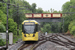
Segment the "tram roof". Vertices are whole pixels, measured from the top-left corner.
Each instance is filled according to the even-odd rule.
[[[24,22],[35,22],[35,24],[39,24],[40,26],[40,23],[35,20],[25,20],[21,23],[24,24]]]

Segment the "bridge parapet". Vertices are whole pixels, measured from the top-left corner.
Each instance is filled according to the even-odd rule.
[[[27,19],[28,17],[28,20],[35,20],[39,22],[61,22],[62,13],[26,13],[25,15]]]

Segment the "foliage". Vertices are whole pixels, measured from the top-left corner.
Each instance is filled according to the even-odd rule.
[[[70,22],[74,20],[75,20],[75,13],[71,13],[74,12],[75,12],[75,8],[73,8],[74,4],[75,4],[75,0],[71,0],[69,1],[64,4],[63,3],[62,9],[63,14],[64,13],[68,13],[66,14],[64,14],[64,20],[65,20],[64,24],[64,28],[65,32],[67,32],[69,24],[71,25]],[[69,29],[71,30],[70,27]]]
[[[2,24],[6,25],[6,14],[2,12],[4,11],[0,10],[0,20],[4,23]]]
[[[43,12],[42,8],[38,8],[37,10],[36,8],[36,13],[43,13]]]
[[[43,11],[43,13],[50,13],[50,11]]]
[[[34,3],[31,5],[32,9],[32,13],[35,13],[36,11],[36,3]]]
[[[50,33],[51,31],[51,25],[49,24],[45,24],[41,29],[42,32],[46,32]]]
[[[75,21],[71,21],[68,27],[68,29],[69,29],[71,34],[74,35],[75,35]]]
[[[19,39],[22,39],[22,35],[21,32],[18,36],[16,35],[13,36],[13,43],[17,42]]]
[[[62,30],[62,23],[60,22],[47,22],[49,23],[43,22],[45,23],[41,23],[41,28],[42,26],[41,31],[44,32],[48,31],[48,33],[56,33],[60,32],[61,34]],[[47,24],[48,24],[48,25],[47,26]],[[46,29],[45,30],[45,28],[46,28]],[[48,28],[50,29],[47,29]]]
[[[8,20],[8,24],[9,32],[13,32],[15,35],[17,31],[17,26],[16,22],[12,21],[14,20],[10,18]]]
[[[68,29],[68,25],[70,24],[70,20],[71,22],[72,20],[71,16],[65,16],[64,19],[64,31],[66,32]]]
[[[70,31],[74,25],[75,27],[75,21],[71,21],[68,28]]]
[[[0,39],[0,46],[4,46],[5,44],[6,43],[2,40],[4,39]]]
[[[0,22],[0,32],[4,32],[6,30],[4,25]]]
[[[7,29],[5,28],[6,22],[6,13],[5,15],[1,9],[0,12],[0,32],[3,32]]]
[[[70,2],[65,2],[67,3],[63,4],[62,9],[62,11],[63,13],[70,12]]]
[[[75,36],[75,27],[74,25],[70,31],[71,34]]]
[[[2,3],[0,3],[0,10],[4,12],[2,13],[6,13],[6,6],[5,8],[6,4]]]
[[[62,32],[62,31],[61,28],[62,30],[62,25],[61,24],[63,23],[59,22],[54,22],[49,24],[51,24],[51,31],[54,33]]]

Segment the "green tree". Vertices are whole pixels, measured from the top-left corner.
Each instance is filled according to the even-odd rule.
[[[67,32],[68,28],[68,26],[72,20],[72,17],[70,16],[65,16],[64,19],[64,31]]]
[[[6,24],[6,14],[2,12],[4,11],[0,10],[0,19],[5,26]]]
[[[24,1],[18,0],[20,1],[17,0],[15,1],[13,1],[17,3],[16,6],[18,7],[13,7],[12,11],[13,9],[12,13],[12,17],[13,19],[17,24],[17,35],[19,35],[18,30],[19,32],[19,25],[21,25],[22,21],[23,21],[27,18],[25,18],[25,13],[31,12],[25,9],[29,9],[30,7],[29,3],[26,1],[22,2]],[[24,6],[28,6],[29,7],[24,7]],[[22,10],[22,8],[23,8],[23,9]],[[15,14],[15,15],[14,16],[14,14]]]
[[[63,3],[62,10],[63,13],[70,12],[70,2],[69,1],[67,2],[64,4]]]
[[[71,34],[75,36],[75,26],[73,26],[70,31]]]
[[[73,21],[71,21],[68,27],[69,30],[72,35],[75,35],[75,20]]]
[[[75,8],[74,8],[70,6],[74,6],[75,2],[75,0],[71,0],[69,1],[64,4],[63,4],[62,8],[62,12],[65,13],[70,13],[68,14],[64,14],[64,21],[65,19],[64,25],[64,27],[65,33],[68,29],[68,27],[71,21],[75,20],[75,14],[71,12],[75,12]]]
[[[31,5],[32,9],[32,13],[36,13],[36,3],[34,3]]]
[[[4,25],[0,22],[0,32],[2,32],[6,31],[6,29]]]
[[[51,25],[49,24],[45,24],[41,29],[42,32],[46,32],[50,33],[51,31]]]
[[[74,25],[75,27],[75,21],[71,21],[68,27],[69,30],[71,30]]]
[[[43,11],[43,13],[51,13],[48,11]]]
[[[38,13],[43,13],[43,12],[42,8],[39,8],[35,11]]]
[[[14,20],[10,18],[8,20],[8,24],[9,32],[13,32],[15,35],[17,32],[17,26],[16,22],[12,21]]]

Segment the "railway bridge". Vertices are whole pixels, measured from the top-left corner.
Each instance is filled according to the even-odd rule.
[[[28,17],[28,20],[35,20],[39,22],[61,22],[62,20],[61,21],[62,15],[62,13],[26,13],[25,15],[27,19]]]

